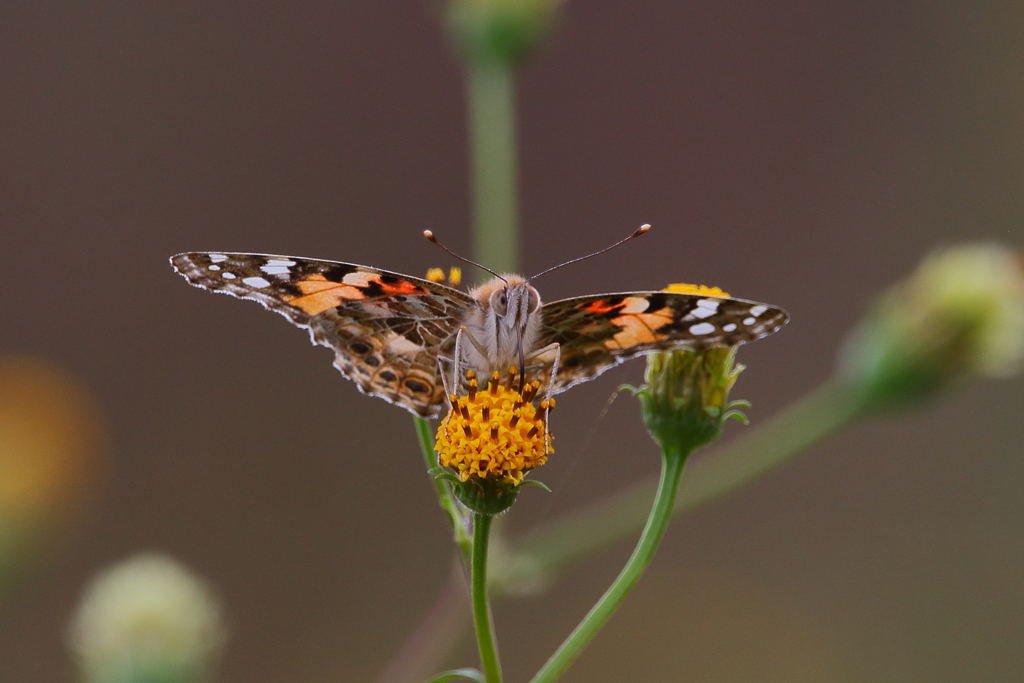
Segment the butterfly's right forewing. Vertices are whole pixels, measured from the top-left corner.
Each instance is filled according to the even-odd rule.
[[[444,389],[438,373],[437,356],[452,354],[456,333],[468,307],[475,305],[465,293],[429,281],[353,264],[272,255],[198,252],[177,255],[171,259],[176,270],[195,286],[261,303],[266,308],[282,314],[294,324],[309,330],[313,342],[335,350],[335,366],[365,393],[378,396],[425,417],[437,416],[444,401]]]

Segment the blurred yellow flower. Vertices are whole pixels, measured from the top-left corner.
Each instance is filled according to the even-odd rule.
[[[95,492],[106,454],[106,440],[99,409],[89,392],[73,378],[44,360],[27,356],[0,356],[0,592],[11,575],[29,568],[31,558],[45,548],[52,537]]]

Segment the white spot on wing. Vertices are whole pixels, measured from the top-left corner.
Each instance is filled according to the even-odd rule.
[[[713,333],[715,330],[715,326],[706,322],[691,325],[688,331],[692,334],[697,335],[705,335]]]
[[[263,278],[258,276],[256,277],[248,277],[243,279],[242,282],[246,285],[256,288],[263,288],[269,286],[270,282]]]
[[[721,302],[717,300],[709,299],[702,299],[697,302],[697,307],[706,308],[716,312]]]
[[[290,268],[287,266],[269,265],[265,265],[260,268],[261,271],[269,275],[275,275],[286,274],[290,272]]]
[[[387,348],[389,353],[401,355],[412,355],[425,350],[423,347],[412,342],[403,336],[393,332],[388,339]]]
[[[282,259],[268,259],[266,266],[292,266],[296,265],[296,262],[292,260]]]
[[[217,271],[221,270],[221,266],[214,264],[211,265],[207,268],[212,271]]]
[[[751,316],[757,317],[764,313],[764,312],[768,310],[768,306],[762,305],[758,305],[751,308],[749,312]]]
[[[744,325],[751,325],[755,323],[756,322],[756,318],[752,317],[747,317],[742,321]]]
[[[715,315],[716,311],[712,309],[699,306],[690,311],[690,316],[695,318],[702,319]]]
[[[737,329],[737,325],[734,323],[731,323],[724,325],[722,329],[726,332],[731,332]]]
[[[218,263],[227,260],[228,256],[221,254],[209,254],[210,261],[214,263]]]
[[[232,280],[236,278],[236,277],[237,276],[230,272],[224,272],[221,276],[225,279]]]

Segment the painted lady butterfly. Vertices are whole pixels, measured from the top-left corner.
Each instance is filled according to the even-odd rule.
[[[738,299],[657,291],[594,295],[542,304],[538,293],[525,278],[512,275],[494,279],[468,293],[430,281],[353,264],[272,255],[200,252],[179,254],[171,259],[172,266],[194,286],[258,302],[310,332],[312,342],[335,350],[335,366],[366,394],[381,397],[423,417],[436,417],[447,404],[442,362],[468,368],[487,378],[494,371],[505,373],[510,366],[526,369],[554,394],[593,378],[621,362],[656,350],[734,346],[774,333],[789,320],[781,308]]]

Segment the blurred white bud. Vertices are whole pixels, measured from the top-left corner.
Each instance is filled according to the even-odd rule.
[[[929,256],[907,280],[892,287],[847,341],[842,360],[842,375],[863,393],[866,406],[900,405],[929,396],[951,380],[971,372],[991,376],[1008,376],[1019,372],[1024,355],[1024,263],[1019,252],[994,244],[968,244],[938,250]]]
[[[87,683],[193,683],[206,679],[225,641],[220,606],[205,583],[180,563],[164,554],[144,553],[108,568],[95,577],[85,593],[70,626],[69,643]]]

